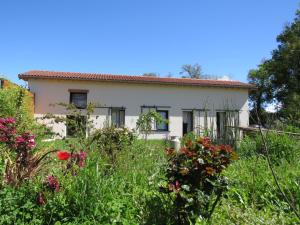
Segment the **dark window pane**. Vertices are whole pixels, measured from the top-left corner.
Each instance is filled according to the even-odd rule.
[[[120,118],[119,123],[120,121],[120,127],[124,127],[125,125],[125,110],[120,110]]]
[[[112,108],[111,111],[111,117],[112,125],[119,128],[120,127],[124,127],[125,123],[125,110],[117,108]]]
[[[81,109],[85,109],[87,106],[87,93],[70,93],[70,103],[75,105],[77,108]]]
[[[159,124],[156,124],[156,129],[159,130],[164,131],[168,131],[168,124],[167,122],[163,122]],[[168,111],[166,111],[158,110],[157,112],[161,115],[164,120],[168,120]]]

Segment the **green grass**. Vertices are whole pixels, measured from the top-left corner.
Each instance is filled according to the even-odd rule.
[[[89,152],[86,167],[78,172],[77,176],[67,175],[62,175],[64,171],[64,162],[57,162],[54,154],[52,162],[48,166],[47,171],[57,175],[61,182],[61,191],[57,193],[47,193],[48,203],[42,207],[35,204],[37,190],[41,191],[40,182],[43,178],[38,178],[26,184],[21,189],[5,188],[0,188],[0,224],[54,224],[59,222],[63,224],[167,224],[172,221],[172,205],[167,196],[159,192],[159,186],[164,176],[163,172],[166,161],[164,153],[165,143],[157,140],[145,142],[141,140],[136,140],[133,145],[119,153],[117,166],[112,169],[97,151]],[[226,195],[217,207],[210,223],[206,221],[199,221],[198,224],[295,224],[299,223],[283,199],[275,184],[265,159],[261,156],[252,156],[242,157],[230,166],[225,173],[229,179],[230,187]],[[300,172],[299,157],[291,162],[283,160],[274,167],[283,188],[298,206],[300,201],[299,176]],[[44,142],[41,147],[49,147],[62,150],[69,148],[64,141]]]

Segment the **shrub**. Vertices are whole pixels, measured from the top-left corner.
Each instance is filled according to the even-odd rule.
[[[5,163],[4,179],[5,183],[15,186],[19,186],[23,181],[28,179],[32,177],[38,173],[41,168],[42,162],[45,158],[51,151],[44,150],[36,151],[34,154],[33,150],[35,146],[35,136],[29,132],[24,132],[20,134],[17,133],[16,122],[15,118],[0,118],[0,142],[5,146],[1,152],[0,156]]]
[[[181,148],[179,153],[175,152],[175,150],[170,148],[166,149],[167,154],[169,157],[168,166],[166,172],[167,183],[165,187],[161,187],[163,191],[170,194],[173,200],[174,206],[177,210],[175,215],[176,224],[189,224],[189,222],[195,223],[198,217],[210,218],[218,201],[219,201],[223,193],[227,188],[227,181],[226,177],[222,175],[222,172],[236,157],[235,153],[229,145],[213,145],[209,138],[199,138],[195,141],[194,139],[187,140],[184,147]]]
[[[92,142],[97,144],[96,145],[97,149],[102,153],[108,158],[110,163],[114,165],[116,162],[118,153],[128,146],[132,145],[133,142],[136,137],[135,136],[132,131],[126,128],[117,128],[113,126],[109,126],[111,127],[106,127],[95,131],[92,136]]]
[[[163,118],[158,112],[154,111],[150,111],[140,114],[140,115],[137,121],[136,126],[138,130],[141,134],[144,134],[144,138],[146,141],[149,134],[150,134],[153,129],[153,123],[160,124],[165,122],[168,123],[168,121]]]
[[[278,163],[282,160],[286,160],[290,162],[298,158],[299,156],[299,152],[297,142],[292,138],[287,135],[283,134],[278,134],[269,132],[266,136],[266,140],[270,157],[274,163]],[[261,135],[258,134],[253,137],[247,137],[242,140],[239,151],[239,154],[244,157],[251,157],[258,154],[265,155],[264,147]]]

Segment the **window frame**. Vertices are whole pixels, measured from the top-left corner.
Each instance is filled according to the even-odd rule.
[[[88,90],[69,90],[70,95],[69,98],[69,103],[74,105],[77,109],[86,109],[87,107],[87,98]],[[85,95],[85,105],[84,107],[80,107],[78,106],[74,103],[73,103],[72,99],[73,101],[73,97],[71,97],[75,94],[78,94],[76,95],[80,94]]]
[[[110,110],[111,124],[115,126],[117,128],[123,128],[125,127],[126,113],[125,108],[117,107],[112,107]],[[112,120],[112,115],[114,110],[116,110],[117,114],[117,122],[118,120],[120,124],[114,124]],[[124,113],[124,117],[123,120],[122,120],[121,119],[121,113],[119,112],[123,112]],[[124,121],[123,122],[123,124],[121,124],[121,121]]]

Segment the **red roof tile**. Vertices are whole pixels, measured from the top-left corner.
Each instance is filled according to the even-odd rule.
[[[256,87],[250,84],[237,81],[214,80],[204,79],[175,78],[150,77],[144,76],[115,75],[109,74],[84,73],[74,72],[64,72],[32,70],[24,73],[19,74],[19,78],[26,81],[30,79],[51,79],[74,80],[89,80],[107,82],[118,82],[131,83],[154,84],[179,85],[180,86],[197,86],[210,87],[239,88],[252,89]]]

